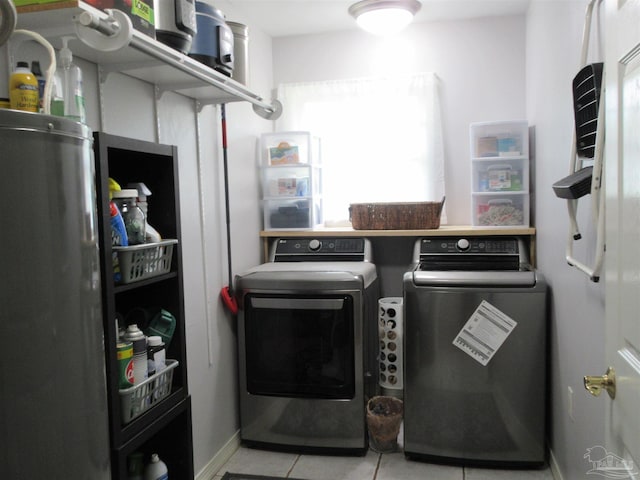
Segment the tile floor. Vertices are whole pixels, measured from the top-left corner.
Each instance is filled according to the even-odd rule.
[[[439,465],[407,460],[401,452],[382,454],[369,450],[365,456],[325,456],[276,452],[240,447],[222,468],[218,472],[213,480],[220,480],[226,471],[248,474],[286,477],[309,480],[462,480],[554,480],[549,468],[532,470],[497,470]]]

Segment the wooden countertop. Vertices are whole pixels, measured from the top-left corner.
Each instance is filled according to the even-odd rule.
[[[468,226],[456,226],[444,225],[437,229],[417,230],[355,230],[349,227],[331,228],[322,228],[303,230],[264,230],[260,232],[260,237],[264,238],[287,237],[399,237],[442,236],[518,236],[531,236],[535,235],[535,228],[531,227],[490,227]]]

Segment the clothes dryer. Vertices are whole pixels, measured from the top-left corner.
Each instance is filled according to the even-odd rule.
[[[238,329],[241,440],[248,445],[282,450],[363,454],[368,448],[365,419],[366,401],[375,394],[377,375],[377,302],[379,290],[375,265],[371,261],[371,247],[368,240],[360,238],[280,238],[273,243],[269,262],[251,269],[236,277],[236,291],[239,308]]]

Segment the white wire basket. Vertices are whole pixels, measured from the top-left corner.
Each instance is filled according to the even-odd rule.
[[[153,375],[139,384],[129,388],[119,390],[121,405],[121,416],[124,424],[128,423],[160,402],[170,394],[172,385],[173,372],[180,362],[173,360],[167,359],[165,368],[160,372]]]
[[[157,276],[166,273],[170,272],[174,245],[179,241],[175,239],[168,239],[159,242],[149,243],[124,247],[113,247],[113,250],[117,253],[120,272],[122,277],[120,282],[125,284],[134,282]]]

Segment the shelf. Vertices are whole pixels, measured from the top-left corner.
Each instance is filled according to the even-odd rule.
[[[307,230],[280,230],[260,231],[260,238],[292,237],[406,237],[439,236],[480,236],[503,235],[531,236],[535,235],[535,228],[531,227],[515,227],[505,228],[470,226],[442,226],[438,229],[416,230],[356,230],[347,227],[343,228],[327,228]]]
[[[160,457],[167,465],[171,474],[171,478],[179,478],[194,479],[191,445],[187,442],[175,442],[175,438],[192,438],[191,398],[189,396],[173,404],[162,412],[151,426],[130,439],[120,447],[112,451],[112,455],[118,459],[117,466],[112,473],[113,478],[119,478],[126,479],[130,478],[127,466],[127,457],[137,451],[158,453]]]
[[[109,401],[113,480],[127,478],[127,456],[139,450],[148,458],[152,452],[159,453],[172,472],[172,478],[193,478],[191,418],[187,373],[187,361],[180,215],[177,147],[127,138],[97,132],[93,134],[96,171],[96,193],[98,200],[98,220],[100,235],[103,313],[107,380]],[[170,312],[175,319],[175,328],[171,341],[166,344],[166,358],[179,361],[173,372],[171,390],[167,397],[127,423],[123,423],[122,406],[119,390],[120,366],[117,357],[118,333],[114,319],[121,317],[120,326],[136,323],[144,330],[161,309]],[[115,285],[111,239],[109,199],[109,178],[113,178],[123,186],[143,181],[152,193],[148,201],[147,219],[164,237],[178,240],[173,251],[170,272],[122,285]]]
[[[164,92],[175,92],[196,100],[204,105],[246,101],[251,103],[255,112],[264,118],[274,119],[279,116],[281,109],[277,101],[271,104],[238,82],[179,52],[134,29],[130,41],[121,48],[113,51],[104,51],[93,47],[81,40],[70,43],[74,56],[99,64],[105,73],[117,72],[156,85],[161,96]],[[78,37],[78,31],[91,42],[97,35],[99,43],[105,42],[107,50],[115,46],[117,34],[113,37],[106,37],[89,27],[80,26],[76,21],[82,14],[107,21],[109,15],[81,1],[77,0],[38,6],[18,7],[18,28],[35,31],[41,34],[57,49],[62,47],[61,37],[70,35]]]

